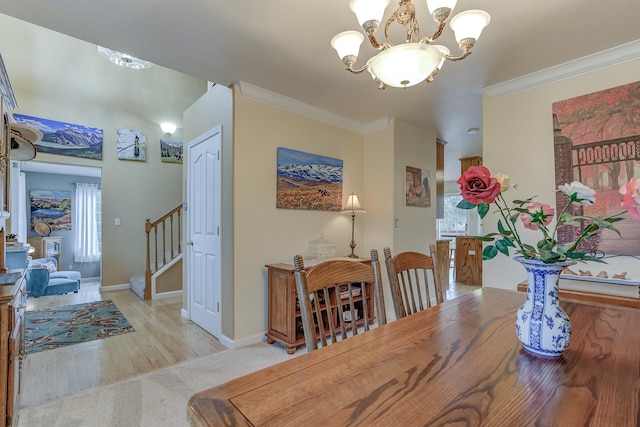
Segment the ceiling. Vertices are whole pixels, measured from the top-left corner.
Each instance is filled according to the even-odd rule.
[[[177,3],[166,0],[112,0],[108,1],[42,0],[20,1],[0,0],[0,12],[86,41],[122,51],[172,69],[224,85],[242,81],[331,112],[365,125],[384,117],[392,117],[432,132],[447,142],[445,150],[445,179],[454,181],[459,173],[459,158],[481,154],[482,133],[467,134],[469,128],[482,128],[481,100],[483,88],[640,39],[637,21],[640,11],[640,0],[574,0],[552,1],[459,0],[454,13],[477,8],[489,11],[492,19],[468,58],[459,62],[447,62],[433,84],[423,84],[406,89],[389,88],[381,92],[368,74],[353,75],[348,73],[329,43],[333,36],[343,30],[359,30],[355,16],[350,10],[348,1],[241,0],[225,1],[183,0]],[[432,33],[437,29],[422,0],[415,3],[422,36]],[[458,50],[451,29],[446,29],[440,41],[457,54]],[[365,39],[356,67],[363,65],[374,52]],[[397,3],[392,1],[382,20],[387,19]]]

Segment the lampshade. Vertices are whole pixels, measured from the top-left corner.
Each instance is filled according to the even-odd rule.
[[[351,0],[350,5],[351,10],[355,13],[358,21],[361,26],[368,21],[372,21],[381,22],[384,12],[391,0]]]
[[[365,38],[362,33],[355,31],[345,31],[338,34],[331,39],[331,45],[337,52],[337,54],[343,62],[345,57],[353,56],[355,61],[359,53],[360,46]]]
[[[490,16],[487,12],[480,10],[468,10],[458,14],[451,19],[450,26],[455,33],[456,41],[460,42],[460,40],[467,38],[478,39],[482,31],[490,22]]]
[[[346,214],[362,214],[366,212],[361,206],[357,195],[352,193],[348,197],[346,204],[345,204],[341,213]]]
[[[428,0],[426,1],[429,12],[432,14],[438,9],[443,8],[448,8],[452,10],[456,7],[457,0]]]
[[[438,70],[440,70],[446,58],[446,56],[450,55],[450,51],[446,46],[440,45],[432,45],[441,52],[442,56],[438,65],[437,66]]]
[[[384,50],[369,60],[368,64],[368,68],[373,77],[379,79],[388,86],[397,87],[408,87],[416,85],[424,81],[440,63],[442,59],[442,54],[439,49],[431,45],[423,43],[405,43]]]

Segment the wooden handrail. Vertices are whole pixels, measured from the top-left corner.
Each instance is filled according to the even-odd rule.
[[[182,203],[153,222],[149,219],[145,219],[146,246],[145,294],[145,300],[151,300],[151,280],[153,272],[158,270],[159,267],[165,265],[170,262],[182,253],[181,234],[181,213]],[[162,247],[162,258],[160,263],[158,252],[159,242]],[[153,230],[153,259],[152,257],[151,232]],[[169,240],[169,259],[167,259],[167,240]],[[174,229],[174,218],[177,218],[177,230]],[[177,233],[177,246],[174,240],[174,233]],[[166,223],[168,219],[169,223],[169,229],[167,230]],[[160,228],[160,238],[157,234]]]

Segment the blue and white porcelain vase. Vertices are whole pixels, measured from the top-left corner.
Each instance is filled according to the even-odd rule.
[[[528,283],[527,298],[524,304],[517,310],[516,319],[516,332],[526,351],[538,355],[549,357],[558,357],[568,347],[571,334],[571,322],[569,317],[560,306],[559,301],[558,288],[559,276],[564,268],[575,263],[574,261],[546,264],[539,260],[532,260],[521,257],[513,258],[524,266],[528,274]]]

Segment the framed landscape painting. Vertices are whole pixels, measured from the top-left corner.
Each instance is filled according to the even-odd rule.
[[[342,207],[343,162],[342,160],[290,149],[278,147],[277,152],[277,208],[294,209],[340,211]]]
[[[86,126],[34,117],[18,114],[13,114],[13,118],[17,123],[29,125],[35,127],[43,133],[43,138],[35,144],[37,151],[41,153],[45,153],[77,157],[100,160],[102,160],[103,144],[103,130]]]
[[[52,230],[71,230],[72,219],[71,202],[71,191],[39,190],[30,190],[30,197],[31,230],[35,230],[34,226],[41,222],[48,224]]]
[[[170,163],[174,163],[183,164],[183,141],[179,141],[160,139],[161,153],[161,162]]]

